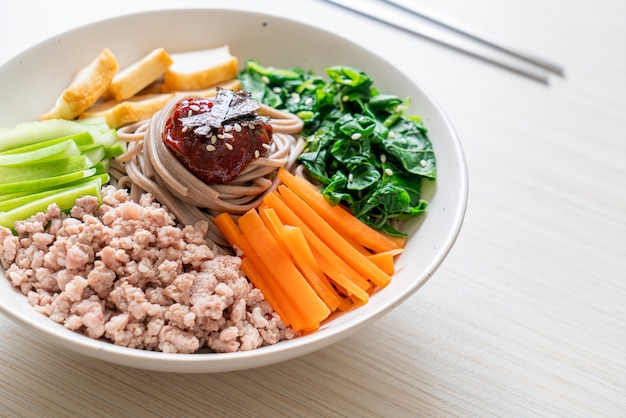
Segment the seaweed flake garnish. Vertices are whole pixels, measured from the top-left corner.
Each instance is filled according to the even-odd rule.
[[[213,129],[217,129],[224,125],[225,122],[236,120],[249,120],[262,119],[262,122],[268,123],[267,118],[259,117],[256,112],[260,107],[260,104],[251,98],[251,93],[243,90],[236,92],[218,87],[216,96],[213,101],[213,105],[210,112],[203,113],[181,118],[179,119],[184,127],[195,128],[194,133],[198,135],[208,135]]]

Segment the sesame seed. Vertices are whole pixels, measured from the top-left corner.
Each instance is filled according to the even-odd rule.
[[[354,178],[353,174],[351,172],[348,177],[348,181],[351,182],[353,182]]]
[[[209,145],[206,146],[206,150],[210,152],[215,150],[216,149],[215,146],[209,144]]]
[[[244,128],[248,126],[248,122],[243,122],[239,125],[242,127],[244,127]]]
[[[269,77],[265,76],[261,76],[263,77],[261,78],[263,82],[263,83],[268,84],[270,83],[270,81]]]
[[[187,116],[189,117],[193,115],[193,111],[190,109],[188,112]]]
[[[229,143],[225,143],[225,145],[228,150],[232,150],[233,148],[233,146]]]
[[[392,131],[390,131],[388,137],[394,139],[392,138],[396,138],[396,134]]]
[[[251,122],[248,124],[248,127],[252,130],[256,129],[255,128],[255,124]]]
[[[231,125],[226,125],[223,127],[223,131],[226,132],[230,132],[233,128],[233,126]]]
[[[305,100],[304,104],[308,106],[312,104],[314,100],[310,97],[307,97]]]
[[[235,137],[232,134],[228,133],[224,133],[223,136],[226,139],[231,139]]]
[[[224,134],[217,134],[217,138],[220,139],[224,139]]]
[[[234,130],[238,132],[241,132],[241,128],[242,129],[240,124],[239,123],[235,123],[234,126]]]
[[[384,171],[385,174],[389,176],[392,176],[393,174],[393,172],[390,168],[386,168]]]
[[[269,150],[271,148],[270,144],[266,143],[263,143],[262,145],[264,148]]]
[[[184,127],[183,125],[182,132],[184,133],[188,131],[189,130],[189,126],[185,125]]]
[[[352,140],[357,140],[361,138],[362,136],[362,134],[357,132],[357,133],[352,134],[351,137]]]
[[[385,154],[381,154],[380,157],[380,162],[384,164],[387,160],[387,158]]]
[[[301,98],[299,94],[297,93],[292,93],[292,99],[295,103],[299,103]]]
[[[271,90],[273,90],[273,92],[279,94],[277,93],[281,93],[281,88],[279,87],[275,87]]]
[[[211,138],[211,143],[214,144],[215,144],[217,140],[217,136],[216,135],[212,135]]]
[[[190,110],[195,111],[196,111],[196,112],[200,110],[200,107],[197,105],[190,105],[189,108]]]
[[[420,164],[422,167],[426,167],[427,164],[425,160],[422,159],[420,162]]]
[[[260,151],[259,150],[255,150],[254,154],[255,158],[259,158],[260,154]]]

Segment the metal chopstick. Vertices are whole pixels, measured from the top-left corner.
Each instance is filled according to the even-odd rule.
[[[475,51],[471,51],[463,47],[436,37],[419,31],[413,27],[409,27],[392,22],[363,9],[350,6],[338,1],[332,0],[323,0],[329,3],[385,24],[439,44],[500,67],[542,83],[548,84],[548,73],[542,69],[535,69],[511,64],[497,60],[489,56]]]
[[[504,45],[485,34],[478,33],[478,31],[463,24],[457,20],[417,5],[413,3],[408,4],[395,0],[379,0],[381,1],[420,17],[482,43],[500,51],[545,69],[560,76],[564,76],[564,69],[560,65],[518,50],[510,46]]]

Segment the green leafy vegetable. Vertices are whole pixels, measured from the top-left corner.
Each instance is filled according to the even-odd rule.
[[[363,222],[393,235],[404,235],[390,225],[392,220],[405,220],[424,212],[428,204],[421,197],[422,181],[436,179],[436,160],[427,130],[420,117],[405,114],[411,100],[380,93],[369,76],[360,70],[345,66],[327,67],[325,77],[298,68],[286,69],[266,67],[255,61],[248,61],[239,75],[243,88],[251,92],[252,98],[266,105],[296,114],[304,121],[305,149],[297,160],[307,169],[310,176],[320,183],[323,195],[333,204],[343,203]]]

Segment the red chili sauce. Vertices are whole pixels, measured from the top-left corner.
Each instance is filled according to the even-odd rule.
[[[209,99],[194,99],[182,100],[177,106],[171,116],[166,123],[163,139],[166,146],[189,171],[207,184],[221,184],[229,182],[236,178],[251,161],[257,158],[267,156],[273,131],[270,124],[259,122],[259,118],[239,121],[227,121],[218,128],[213,128],[208,135],[199,135],[195,133],[193,128],[185,128],[180,120],[193,114],[210,112],[214,102]]]

